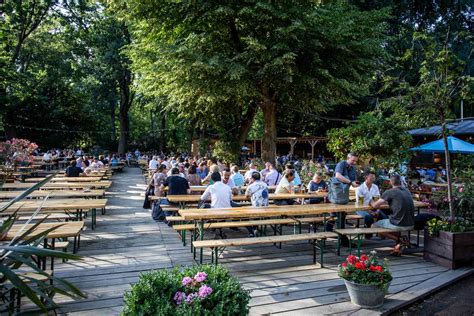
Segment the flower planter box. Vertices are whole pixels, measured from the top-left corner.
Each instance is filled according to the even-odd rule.
[[[424,235],[424,259],[435,263],[450,269],[456,269],[460,267],[473,265],[474,261],[474,232],[454,233],[441,231],[438,236],[430,236],[427,230],[425,228]]]

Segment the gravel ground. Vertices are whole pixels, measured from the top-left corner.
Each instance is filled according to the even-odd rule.
[[[445,289],[428,297],[421,301],[391,314],[391,316],[429,316],[433,315],[440,316],[470,316],[474,315],[474,274],[471,274],[469,277],[452,285]]]

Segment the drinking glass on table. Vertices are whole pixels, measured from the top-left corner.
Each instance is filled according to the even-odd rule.
[[[364,197],[363,195],[359,195],[358,204],[359,206],[363,206],[364,204]]]

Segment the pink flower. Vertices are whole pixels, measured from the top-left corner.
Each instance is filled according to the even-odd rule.
[[[193,303],[194,299],[198,297],[198,294],[194,293],[192,293],[188,295],[185,299],[186,304],[190,305],[191,304]]]
[[[213,290],[212,288],[206,285],[202,285],[199,289],[198,294],[200,298],[204,298],[211,294]]]
[[[179,305],[182,303],[182,301],[186,299],[186,294],[182,292],[178,291],[177,291],[174,296],[174,300],[178,306]]]
[[[195,275],[194,279],[195,281],[200,282],[204,282],[207,278],[207,274],[204,272],[199,272]]]
[[[347,265],[344,261],[341,265],[343,268],[347,267]]]
[[[192,283],[193,281],[193,279],[189,277],[184,277],[182,280],[182,285],[185,286],[186,286]]]

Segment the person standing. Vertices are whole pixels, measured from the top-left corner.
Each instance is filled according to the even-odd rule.
[[[349,189],[351,185],[356,188],[360,185],[357,181],[356,165],[358,160],[358,155],[354,153],[349,153],[346,160],[340,161],[336,166],[334,171],[335,173],[331,181],[330,193],[328,196],[331,203],[340,204],[347,204],[349,200]],[[342,211],[339,215],[339,224],[340,228],[345,228],[345,213]],[[335,222],[329,220],[326,224],[326,231],[333,231]],[[341,236],[342,246],[349,246],[349,241],[347,237]],[[331,216],[335,216],[339,214],[331,212]]]

